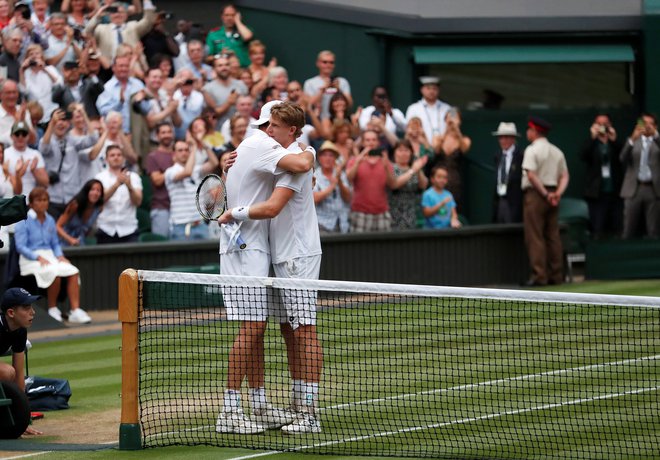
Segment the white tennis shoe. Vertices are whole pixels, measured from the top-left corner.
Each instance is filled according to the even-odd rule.
[[[286,435],[304,434],[313,433],[318,433],[322,432],[319,420],[313,415],[306,413],[298,414],[298,418],[292,423],[281,428],[281,432]]]
[[[221,433],[246,434],[256,434],[265,432],[267,428],[251,420],[240,410],[237,411],[222,411],[218,417],[216,425],[216,432]]]
[[[252,421],[253,421],[269,429],[276,429],[292,423],[296,418],[297,414],[287,409],[276,408],[268,404],[266,408],[253,411]]]
[[[68,321],[72,323],[83,324],[91,323],[92,319],[82,308],[78,308],[71,311],[69,315]]]
[[[48,315],[52,317],[54,319],[59,322],[62,322],[62,314],[58,307],[51,307],[49,308],[48,309]]]

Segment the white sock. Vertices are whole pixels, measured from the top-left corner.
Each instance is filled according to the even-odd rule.
[[[318,382],[306,382],[305,387],[305,404],[306,408],[310,413],[314,414],[316,408],[318,404]]]
[[[230,389],[226,389],[224,393],[224,407],[223,412],[235,412],[241,410],[240,397],[240,391]]]
[[[261,387],[262,388],[254,388],[256,389],[250,388],[249,390],[251,406],[253,412],[259,410],[266,408],[267,402],[265,388]]]
[[[292,385],[292,394],[291,399],[294,409],[298,409],[302,407],[304,398],[305,384],[303,380],[293,380]]]

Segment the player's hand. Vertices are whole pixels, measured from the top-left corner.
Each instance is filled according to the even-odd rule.
[[[231,167],[232,167],[236,160],[237,156],[237,151],[233,150],[229,155],[224,168],[224,173],[227,173]]]
[[[24,435],[42,435],[43,433],[43,432],[31,427],[32,426],[28,426],[25,432],[24,431]]]
[[[218,222],[220,225],[229,223],[234,222],[234,219],[232,215],[231,210],[227,210],[218,218]]]

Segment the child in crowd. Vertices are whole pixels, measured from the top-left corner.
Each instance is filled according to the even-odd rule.
[[[432,187],[426,190],[422,197],[422,209],[425,219],[425,228],[458,228],[461,226],[456,209],[456,204],[452,195],[448,190],[445,190],[448,180],[448,171],[444,166],[438,165],[432,169],[430,181],[431,181]]]

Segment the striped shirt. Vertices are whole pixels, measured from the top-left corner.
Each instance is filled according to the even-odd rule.
[[[174,179],[185,167],[179,163],[176,163],[167,169],[164,174],[166,187],[170,198],[170,221],[174,224],[185,224],[202,220],[197,211],[195,199],[197,188],[201,180],[200,176],[201,166],[196,166],[193,170],[193,174],[189,177],[184,178],[178,181]]]

